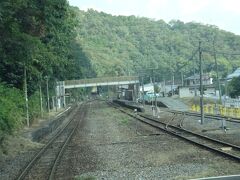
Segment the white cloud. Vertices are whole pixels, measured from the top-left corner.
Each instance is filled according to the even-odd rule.
[[[179,8],[179,12],[180,10],[181,14],[186,15],[190,15],[198,13],[209,7],[209,6],[211,2],[208,0],[180,0],[182,1],[178,1]]]
[[[80,7],[80,9],[86,10],[92,8],[96,10],[101,11],[115,15],[134,15],[142,17],[147,17],[155,19],[162,19],[168,22],[173,19],[178,19],[185,22],[194,21],[203,23],[208,24],[213,24],[230,31],[240,34],[240,0],[100,0],[69,0],[70,4],[75,5]]]
[[[220,0],[218,1],[216,0],[217,6],[221,9],[227,12],[236,14],[240,15],[240,1],[238,0]]]
[[[113,3],[113,0],[106,0],[107,3]]]
[[[160,19],[169,19],[169,18],[171,15],[172,14],[170,8],[171,7],[175,7],[173,6],[172,6],[172,2],[168,0],[146,0],[145,3],[143,16],[146,16],[151,18]]]
[[[160,10],[167,6],[167,0],[151,0],[147,1],[147,3],[146,10],[148,14],[152,16],[156,16]]]
[[[147,3],[147,7],[149,8],[153,8],[154,9],[162,7],[166,5],[168,1],[166,0],[148,0]]]

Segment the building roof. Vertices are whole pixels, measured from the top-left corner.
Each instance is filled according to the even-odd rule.
[[[231,74],[227,75],[227,78],[225,79],[231,79],[235,77],[239,77],[240,75],[240,68],[238,68]]]

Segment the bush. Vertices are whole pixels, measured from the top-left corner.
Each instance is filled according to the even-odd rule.
[[[40,98],[39,98],[40,96],[38,91],[36,91],[29,99],[29,112],[30,120],[34,120],[32,119],[37,118],[41,116],[40,107]]]
[[[12,133],[14,129],[18,128],[23,124],[24,118],[24,97],[23,93],[19,90],[15,88],[11,88],[5,85],[0,83],[0,137],[1,141],[6,134],[10,134]]]
[[[240,75],[239,77],[235,77],[230,81],[228,86],[229,92],[230,97],[233,98],[238,98],[240,95]]]

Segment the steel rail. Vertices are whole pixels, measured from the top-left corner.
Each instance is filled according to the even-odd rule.
[[[29,163],[25,166],[21,172],[17,177],[16,179],[19,180],[23,180],[31,169],[35,164],[37,161],[44,153],[49,147],[49,146],[53,144],[53,143],[66,129],[71,123],[72,122],[73,122],[75,116],[72,117],[74,118],[72,118],[64,125],[62,129],[57,132],[46,144],[46,145],[41,148],[34,156]],[[79,109],[82,108],[83,104],[81,104],[81,107],[80,105]],[[64,140],[64,144],[66,142],[68,138],[67,138],[65,142]]]
[[[204,116],[207,118],[219,120],[225,119],[227,121],[231,122],[240,123],[240,118],[236,118],[227,116],[216,115],[206,114]],[[183,114],[185,113],[185,115],[192,116],[200,117],[201,115],[200,113],[194,112],[185,111],[169,110],[163,110],[170,113]]]
[[[54,178],[54,174],[56,171],[58,163],[59,162],[61,157],[62,157],[63,152],[64,152],[68,144],[72,138],[78,127],[80,123],[80,121],[77,121],[77,123],[73,130],[72,130],[70,134],[64,143],[55,160],[54,159],[54,163],[51,169],[51,171],[48,179],[51,180],[55,179]],[[83,114],[81,114],[83,118],[86,114],[86,111],[83,111]]]
[[[192,135],[197,136],[204,139],[209,140],[213,142],[216,142],[226,146],[229,146],[236,149],[240,151],[240,146],[237,146],[237,145],[222,141],[217,139],[211,138],[211,137],[196,133],[192,131],[188,130],[184,128],[182,128],[172,125],[168,124],[168,127],[170,127],[178,130],[181,131],[188,133]],[[145,115],[140,114],[139,116],[155,122],[158,123],[160,123],[165,125],[165,123],[159,121],[153,118],[149,117],[148,117]]]
[[[203,148],[219,154],[225,157],[227,157],[239,162],[240,162],[240,156],[235,155],[230,153],[225,152],[214,147],[192,140],[191,139],[180,134],[181,133],[186,133],[190,134],[193,136],[201,138],[208,141],[212,143],[224,145],[226,145],[239,151],[240,153],[240,146],[239,146],[222,141],[218,140],[199,134],[193,132],[188,130],[177,127],[172,125],[169,125],[167,126],[180,131],[176,132],[178,131],[173,131],[169,129],[165,129],[167,124],[141,114],[136,115],[126,111],[121,108],[118,107],[113,105],[114,104],[109,104],[111,105],[122,112],[142,122],[151,126],[167,133],[171,135],[175,136],[184,140],[191,143]],[[165,127],[160,127],[159,124],[165,125],[163,126]]]

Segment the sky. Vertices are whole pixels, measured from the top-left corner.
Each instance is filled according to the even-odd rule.
[[[114,15],[126,15],[124,16],[134,15],[140,17],[146,17],[157,20],[161,19],[168,23],[171,20],[179,20],[185,22],[192,22],[190,21],[199,22],[205,24],[209,24],[218,26],[221,29],[232,32],[240,36],[240,0],[68,0],[70,5],[74,6],[78,6],[82,10],[86,10],[90,8],[107,13]]]

